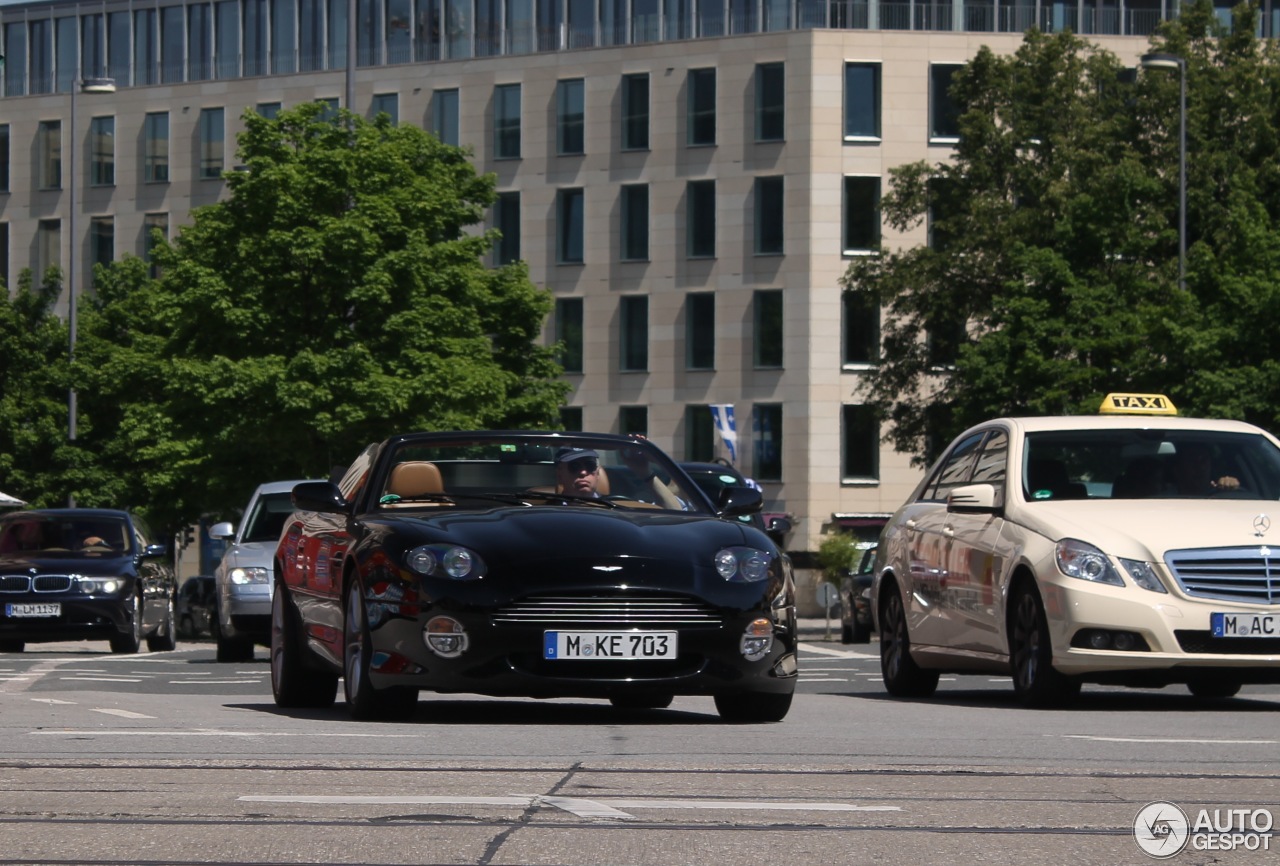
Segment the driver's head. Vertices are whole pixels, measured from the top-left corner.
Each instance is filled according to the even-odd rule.
[[[559,492],[586,495],[595,495],[599,477],[599,460],[597,452],[591,449],[566,447],[559,450],[555,458],[555,464],[557,488]]]

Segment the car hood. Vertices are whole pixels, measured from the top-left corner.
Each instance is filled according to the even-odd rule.
[[[114,576],[134,572],[134,562],[132,557],[119,555],[104,555],[6,554],[0,556],[0,574],[38,573],[49,574],[81,574],[89,576],[107,575]]]
[[[1280,502],[1222,499],[1200,500],[1069,500],[1028,504],[1008,518],[1054,541],[1069,537],[1088,542],[1115,556],[1144,560],[1162,560],[1167,550],[1280,544]],[[1254,523],[1270,527],[1260,534]]]
[[[262,567],[270,569],[273,564],[274,554],[277,546],[277,542],[259,542],[255,541],[229,545],[223,557],[223,564],[225,568],[243,567]]]

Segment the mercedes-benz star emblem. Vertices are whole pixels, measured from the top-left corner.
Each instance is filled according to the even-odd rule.
[[[1261,538],[1269,531],[1271,524],[1269,517],[1265,514],[1258,514],[1253,520],[1253,526],[1256,536]]]

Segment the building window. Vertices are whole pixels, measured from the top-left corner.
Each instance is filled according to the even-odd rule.
[[[499,192],[493,208],[494,220],[494,227],[502,234],[495,247],[495,263],[500,266],[511,264],[521,259],[520,192],[516,191]]]
[[[114,139],[115,117],[96,117],[91,119],[90,132],[91,164],[90,173],[90,184],[94,186],[114,186]]]
[[[164,112],[146,114],[144,122],[144,182],[169,182],[169,114]]]
[[[583,429],[583,412],[582,407],[574,406],[565,406],[560,409],[560,417],[561,427],[564,431],[573,432],[581,432]]]
[[[160,242],[168,240],[168,231],[169,219],[167,213],[159,212],[155,213],[146,213],[144,217],[142,247],[142,258],[151,264],[150,276],[156,279],[159,275],[159,269],[152,260],[152,252]]]
[[[765,481],[782,481],[782,446],[783,442],[782,413],[782,406],[778,404],[756,404],[753,408],[753,475],[756,480]]]
[[[755,137],[757,142],[782,141],[785,136],[785,83],[783,63],[757,64],[755,75]]]
[[[686,189],[686,237],[687,255],[691,258],[710,258],[715,256],[716,224],[716,196],[714,180],[688,181]]]
[[[181,83],[184,79],[184,49],[185,37],[183,23],[183,6],[174,6],[160,7],[161,51],[161,83]]]
[[[37,228],[36,259],[34,269],[34,278],[37,283],[44,285],[48,270],[53,267],[61,267],[61,221],[55,218],[38,220]]]
[[[270,120],[274,120],[279,114],[282,108],[282,103],[278,102],[263,102],[257,104],[255,108],[260,117]]]
[[[521,84],[516,84],[496,85],[494,95],[494,157],[500,159],[512,159],[521,157]]]
[[[783,176],[778,176],[756,177],[755,184],[755,229],[754,233],[755,253],[759,255],[777,255],[783,253],[784,245]]]
[[[555,302],[555,341],[561,346],[560,363],[566,373],[582,373],[584,368],[584,333],[583,329],[584,313],[584,303],[582,298],[557,298]]]
[[[582,263],[584,259],[584,191],[580,189],[562,189],[557,192],[557,259],[559,263],[568,264]]]
[[[6,124],[0,124],[0,192],[6,193],[10,191],[10,165],[11,155],[10,126]]]
[[[930,104],[929,109],[930,141],[953,142],[959,139],[959,117],[958,108],[950,93],[950,87],[956,72],[963,68],[960,64],[932,64],[930,68]]]
[[[213,40],[211,6],[207,3],[192,3],[187,6],[187,80],[192,81],[206,80],[213,77]]]
[[[110,216],[97,216],[91,218],[90,229],[91,251],[89,266],[90,274],[93,274],[95,265],[109,266],[115,257],[114,236],[114,219]]]
[[[694,461],[709,462],[713,460],[715,447],[713,418],[708,406],[704,404],[686,406],[684,414],[685,428],[685,460]]]
[[[199,121],[199,170],[198,175],[200,179],[220,179],[224,168],[224,109],[220,108],[201,109]]]
[[[716,68],[690,70],[688,74],[687,98],[688,102],[688,144],[692,146],[716,145]]]
[[[648,369],[648,323],[649,301],[648,296],[623,296],[620,300],[620,370],[631,372],[642,372]]]
[[[60,189],[62,185],[61,180],[62,158],[61,125],[60,121],[40,121],[38,129],[39,166],[39,188],[44,189]]]
[[[585,141],[585,102],[584,79],[560,80],[557,85],[557,154],[562,155],[576,155],[584,153]]]
[[[881,67],[879,63],[846,63],[844,89],[844,138],[856,140],[867,139],[879,140],[881,134],[880,117],[881,85]]]
[[[648,436],[648,412],[646,406],[619,406],[619,435],[631,435]]]
[[[235,0],[218,0],[215,5],[215,35],[214,54],[215,76],[220,79],[234,78],[239,76],[240,40],[239,3]],[[308,69],[319,69],[318,65]]]
[[[781,290],[761,290],[755,292],[753,298],[753,363],[756,368],[774,369],[783,367],[783,296]]]
[[[622,150],[645,150],[649,148],[650,104],[649,75],[645,73],[624,75],[622,79]]]
[[[635,185],[622,185],[621,190],[621,258],[626,261],[640,261],[647,260],[649,255],[649,186],[642,184]]]
[[[6,289],[11,285],[10,274],[10,224],[7,222],[0,222],[0,279]]]
[[[398,110],[398,93],[393,93],[373,94],[371,106],[371,118],[376,119],[380,113],[387,113],[393,125],[399,123]]]
[[[713,292],[689,293],[686,298],[686,325],[685,330],[686,352],[686,367],[690,370],[712,370],[715,366],[715,296]]]
[[[340,98],[336,97],[320,97],[312,100],[324,106],[324,109],[318,117],[321,122],[331,123],[337,120],[339,111],[341,107]]]
[[[454,146],[459,146],[459,91],[455,89],[435,90],[432,100],[432,131],[443,143]]]
[[[845,176],[844,181],[844,213],[843,250],[845,254],[852,254],[874,252],[880,246],[880,197],[881,181],[879,176]]]
[[[939,176],[929,178],[926,189],[927,197],[927,245],[936,251],[943,252],[949,247],[953,239],[953,233],[948,230],[949,223],[960,213],[960,203],[956,201],[955,192],[957,186],[951,179]]]
[[[873,407],[862,405],[843,405],[842,410],[841,476],[843,480],[879,480],[879,428]]]
[[[873,365],[879,363],[880,349],[880,305],[874,297],[863,293],[844,291],[842,295],[843,333],[842,362],[846,365]]]
[[[160,66],[160,52],[157,25],[158,18],[156,8],[134,10],[133,47],[134,85],[146,85],[158,83]]]

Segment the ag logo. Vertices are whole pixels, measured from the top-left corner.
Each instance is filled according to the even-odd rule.
[[[1143,852],[1156,859],[1166,859],[1177,855],[1186,847],[1189,837],[1189,821],[1181,808],[1169,802],[1155,801],[1142,808],[1135,817],[1133,824],[1134,839]]]

